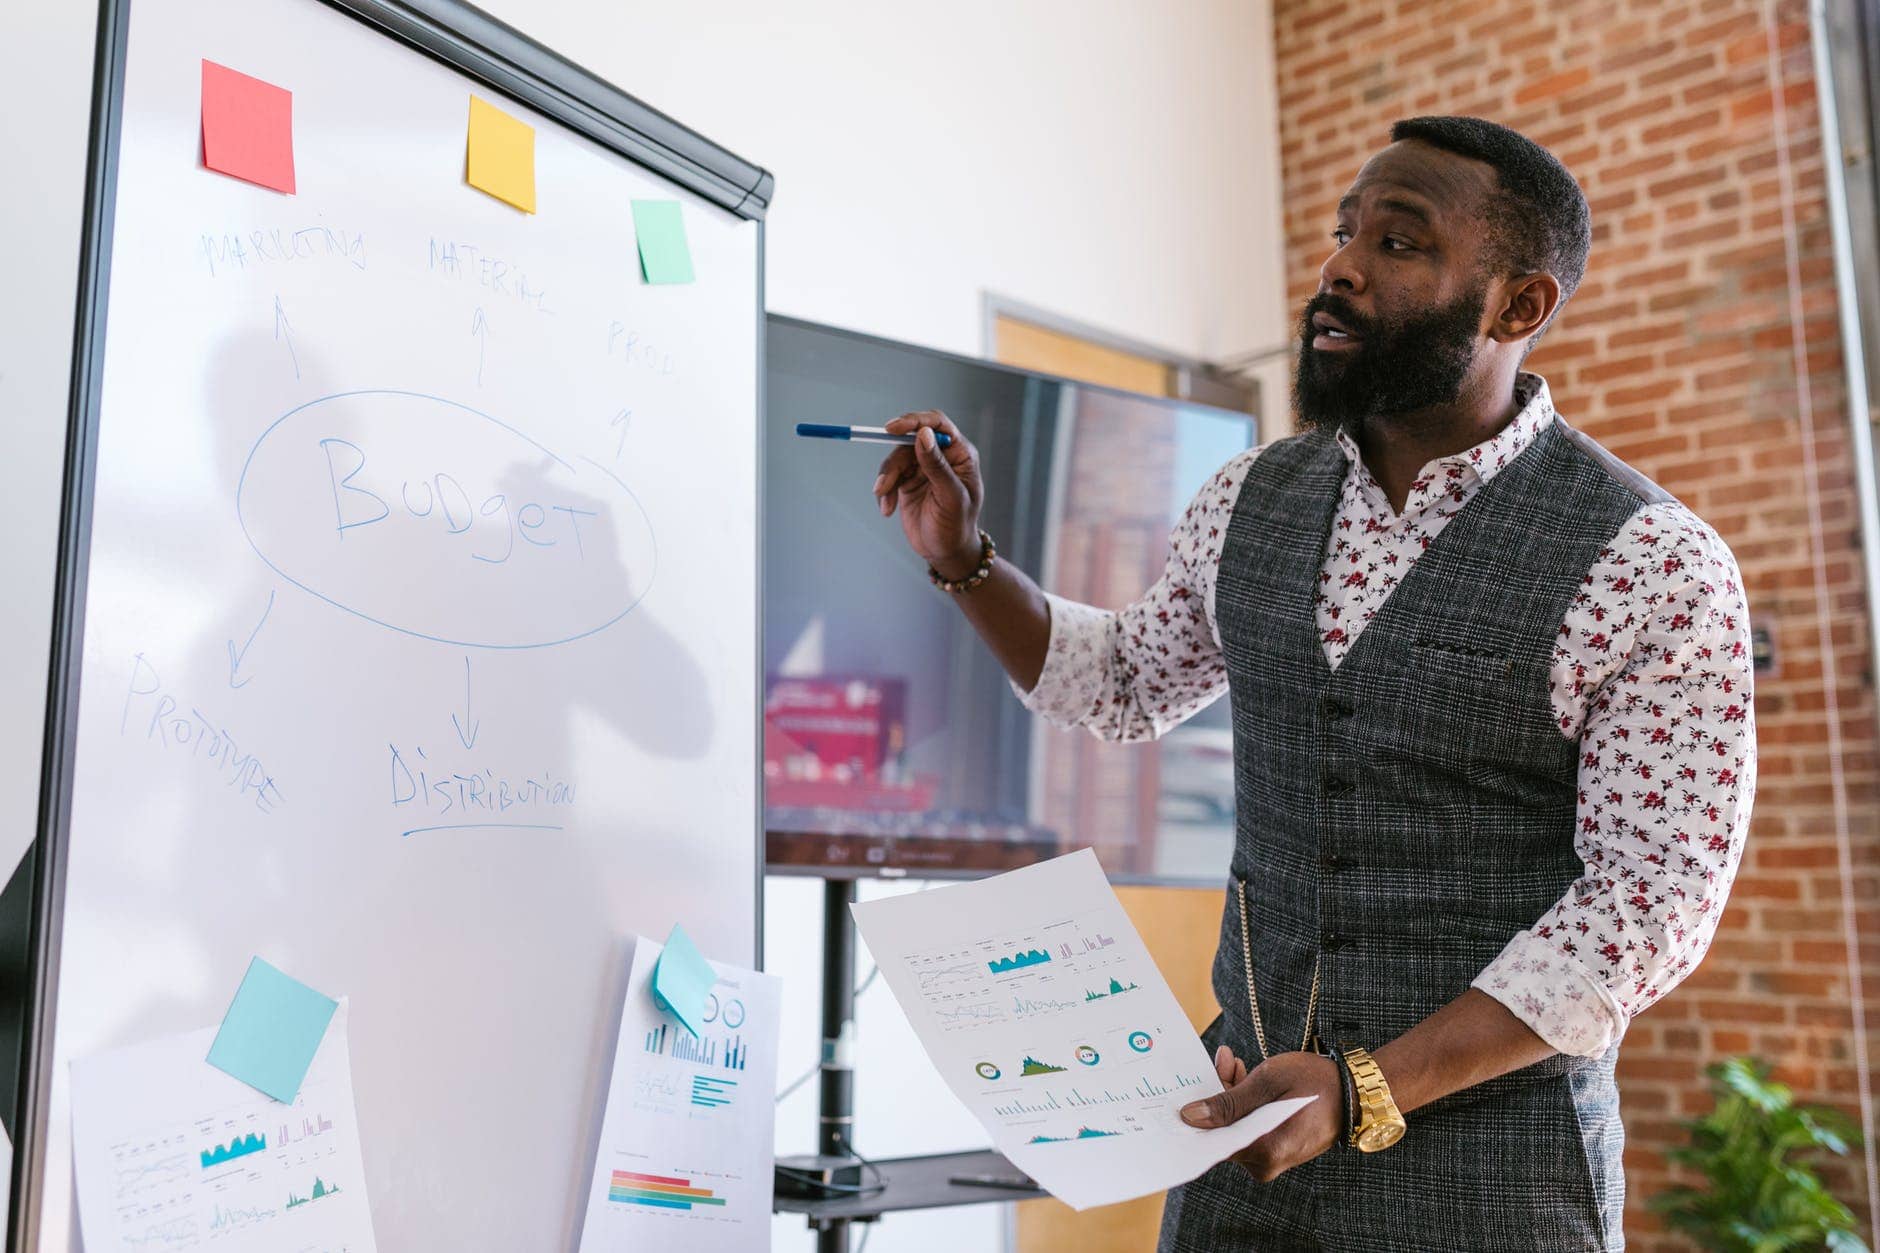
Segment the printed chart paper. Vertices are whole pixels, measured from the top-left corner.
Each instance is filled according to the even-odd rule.
[[[578,1253],[679,1249],[692,1253],[762,1253],[770,1244],[773,1179],[773,1128],[782,982],[773,976],[711,962],[717,977],[707,993],[697,1035],[655,1002],[652,983],[663,945],[637,936],[621,1015],[619,1035]]]
[[[86,1249],[157,1251],[199,1249],[236,1253],[376,1253],[357,1129],[347,1042],[345,1002],[340,1003],[294,1103],[277,1102],[203,1061],[217,1030],[213,1027],[77,1059],[72,1064],[73,1149],[80,1217]]]
[[[1181,1106],[1223,1090],[1209,1057],[1149,955],[1089,849],[977,882],[855,905],[851,909],[872,957],[944,1080],[988,1131],[996,1148],[1047,1190],[1077,1210],[1130,1199],[1184,1183],[1253,1142],[1314,1098],[1275,1102],[1228,1128],[1197,1130],[1179,1120]]]

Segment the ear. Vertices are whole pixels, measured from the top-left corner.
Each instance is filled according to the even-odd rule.
[[[1519,276],[1506,282],[1502,290],[1500,308],[1488,329],[1488,337],[1502,343],[1515,343],[1529,338],[1543,326],[1556,310],[1561,300],[1561,287],[1553,275],[1544,272]]]

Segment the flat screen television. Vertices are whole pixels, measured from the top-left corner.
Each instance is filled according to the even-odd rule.
[[[765,479],[765,802],[768,868],[772,873],[850,876],[969,877],[990,874],[1091,845],[1115,881],[1218,883],[1227,871],[1233,828],[1231,731],[1224,699],[1154,743],[1115,746],[1053,727],[1024,710],[1000,667],[946,595],[932,587],[894,519],[879,516],[870,489],[886,446],[798,438],[796,422],[879,424],[907,410],[944,410],[980,450],[986,485],[983,525],[1007,556],[1051,591],[1104,607],[1120,607],[1141,594],[1163,571],[1169,529],[1211,473],[1257,440],[1257,421],[1245,413],[1101,388],[772,315],[768,320]]]

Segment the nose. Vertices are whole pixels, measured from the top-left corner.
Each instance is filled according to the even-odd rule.
[[[1320,292],[1335,291],[1345,294],[1355,294],[1363,291],[1365,284],[1363,272],[1356,263],[1350,242],[1335,249],[1321,266]]]

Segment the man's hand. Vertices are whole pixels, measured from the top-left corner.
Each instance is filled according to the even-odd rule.
[[[1293,1052],[1277,1054],[1251,1071],[1223,1045],[1216,1053],[1216,1068],[1227,1090],[1183,1108],[1181,1117],[1191,1125],[1206,1128],[1230,1126],[1262,1106],[1277,1100],[1315,1095],[1320,1098],[1231,1158],[1260,1182],[1271,1182],[1282,1173],[1327,1151],[1335,1142],[1341,1129],[1343,1098],[1335,1061],[1315,1053]]]
[[[976,451],[947,416],[935,410],[905,414],[885,424],[886,431],[896,434],[916,433],[917,442],[913,447],[899,446],[884,459],[873,488],[882,516],[890,516],[899,507],[904,534],[911,548],[946,579],[964,579],[977,567],[982,549],[978,534],[983,488]],[[941,450],[932,435],[945,432],[951,439],[950,447]]]

